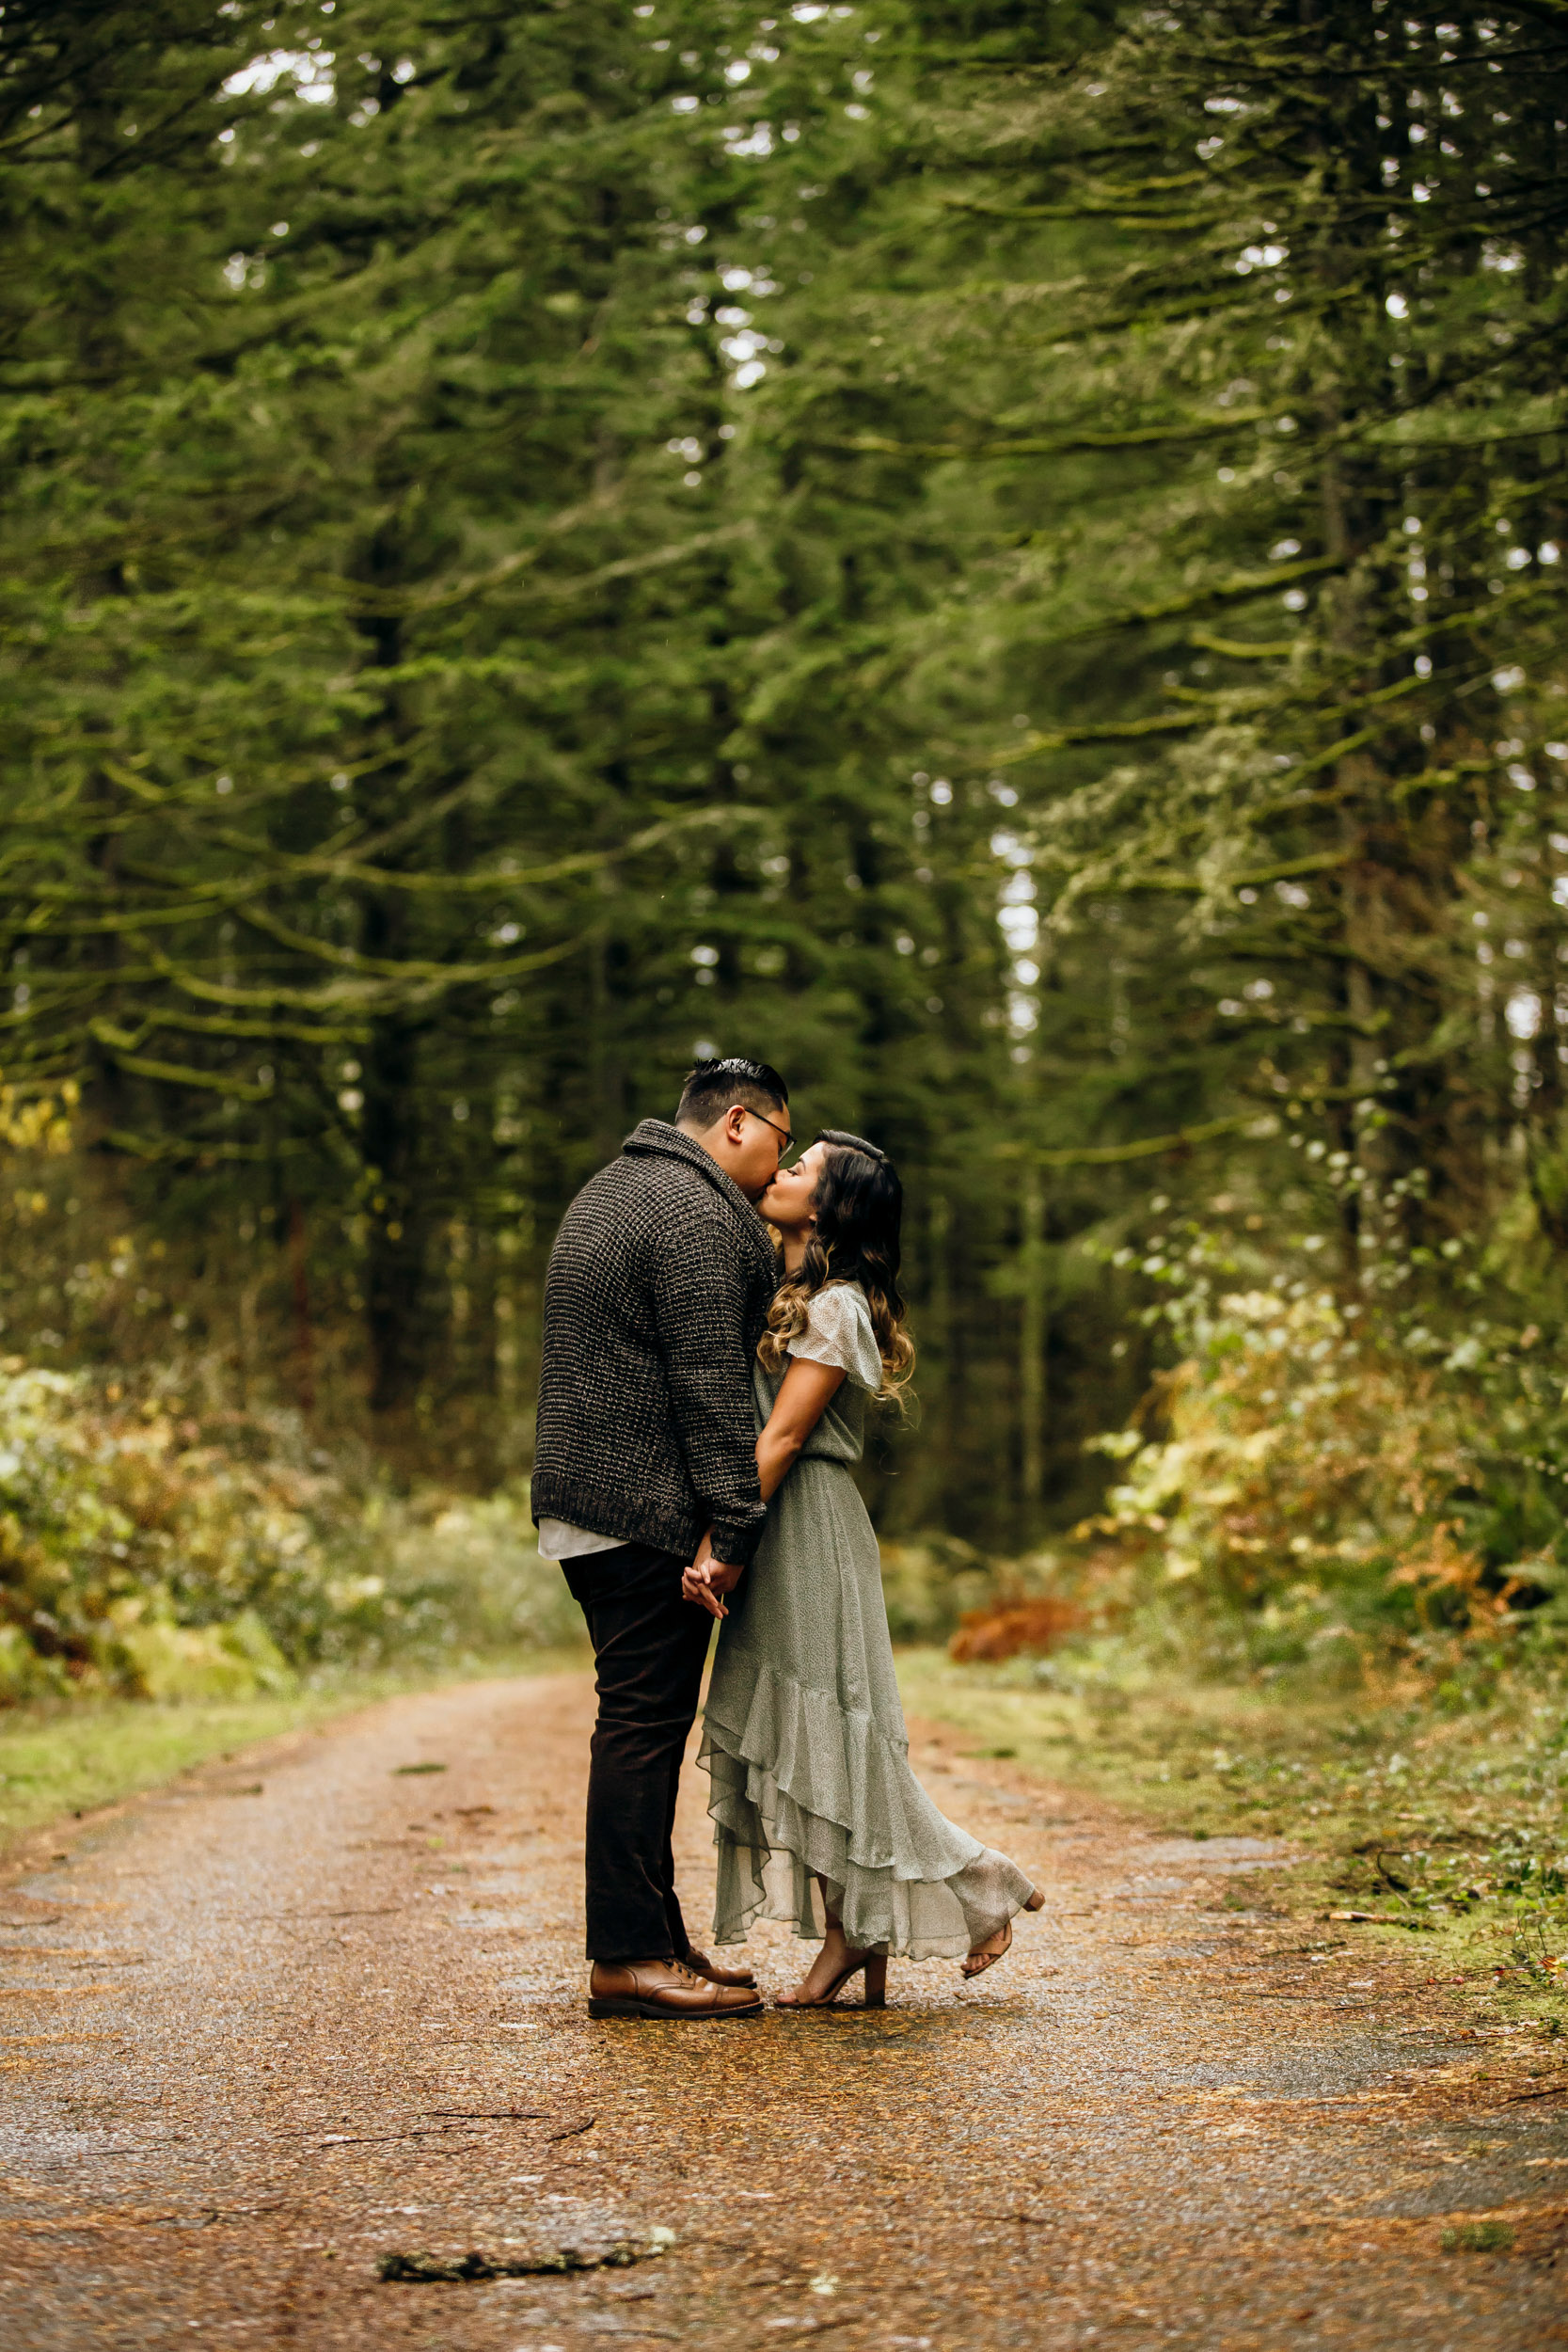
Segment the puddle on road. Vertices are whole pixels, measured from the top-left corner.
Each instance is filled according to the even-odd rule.
[[[1153,1842],[1127,1857],[1129,1861],[1169,1864],[1186,1862],[1201,1867],[1228,1863],[1255,1864],[1260,1860],[1291,1861],[1303,1858],[1283,1840],[1236,1836],[1196,1839],[1179,1836]]]
[[[1391,2034],[1344,2036],[1249,2057],[1244,2065],[1203,2064],[1173,2071],[1166,2080],[1201,2089],[1233,2089],[1289,2099],[1309,2100],[1339,2097],[1376,2089],[1395,2090],[1410,2083],[1413,2073],[1434,2070],[1474,2052],[1458,2039],[1443,2039],[1415,2050],[1409,2039]]]

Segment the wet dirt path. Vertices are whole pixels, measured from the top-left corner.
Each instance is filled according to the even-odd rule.
[[[1568,2064],[1536,2034],[1475,2029],[1412,1961],[1317,1953],[1325,1932],[1226,1905],[1290,1867],[1279,1851],[1161,1838],[1100,1803],[958,1755],[956,1735],[916,1728],[915,1761],[945,1809],[1017,1856],[1049,1890],[1005,1967],[964,1988],[953,1963],[893,1964],[889,2010],[689,2027],[587,2021],[578,1956],[581,1791],[592,1692],[569,1675],[408,1696],[216,1767],[24,1852],[0,1890],[0,2331],[10,2352],[184,2344],[567,2352],[606,2341],[747,2348],[830,2332],[842,2347],[1307,2346],[1522,2347],[1568,2343]],[[667,2250],[626,2267],[419,2284],[379,2279],[387,2254],[485,2255],[492,2266],[665,2242]],[[682,1825],[684,1883],[700,1916],[711,1862],[695,1772]],[[752,1942],[765,1984],[791,1982],[800,1947],[771,1928]],[[1510,2249],[1443,2251],[1444,2233],[1481,2231]]]

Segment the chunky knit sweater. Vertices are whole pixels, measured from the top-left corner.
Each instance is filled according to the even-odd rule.
[[[760,1539],[765,1518],[755,1464],[751,1368],[780,1273],[767,1230],[746,1198],[696,1140],[664,1120],[644,1120],[627,1139],[621,1155],[591,1179],[566,1212],[552,1250],[546,1281],[541,1376],[531,1501],[532,1514],[690,1557],[709,1525],[720,1560],[746,1564]]]

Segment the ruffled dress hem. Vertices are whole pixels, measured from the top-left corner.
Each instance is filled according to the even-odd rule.
[[[987,1848],[941,1815],[909,1767],[907,1741],[891,1738],[867,1712],[847,1707],[837,1693],[810,1689],[732,1640],[719,1712],[710,1695],[699,1760],[709,1774],[718,1863],[715,1942],[740,1943],[758,1915],[789,1924],[801,1938],[819,1939],[826,1924],[819,1880],[851,1946],[914,1959],[964,1956],[1027,1904],[1034,1887],[1007,1856]]]

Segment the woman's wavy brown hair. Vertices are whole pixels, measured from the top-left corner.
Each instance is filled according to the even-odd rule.
[[[902,1189],[895,1168],[879,1148],[847,1131],[823,1130],[815,1140],[827,1145],[815,1196],[816,1227],[800,1268],[784,1281],[774,1297],[756,1354],[767,1370],[777,1373],[787,1366],[789,1343],[806,1330],[810,1298],[832,1282],[856,1282],[864,1291],[882,1364],[881,1399],[898,1400],[912,1373],[915,1350],[905,1322],[905,1305],[898,1289]]]

